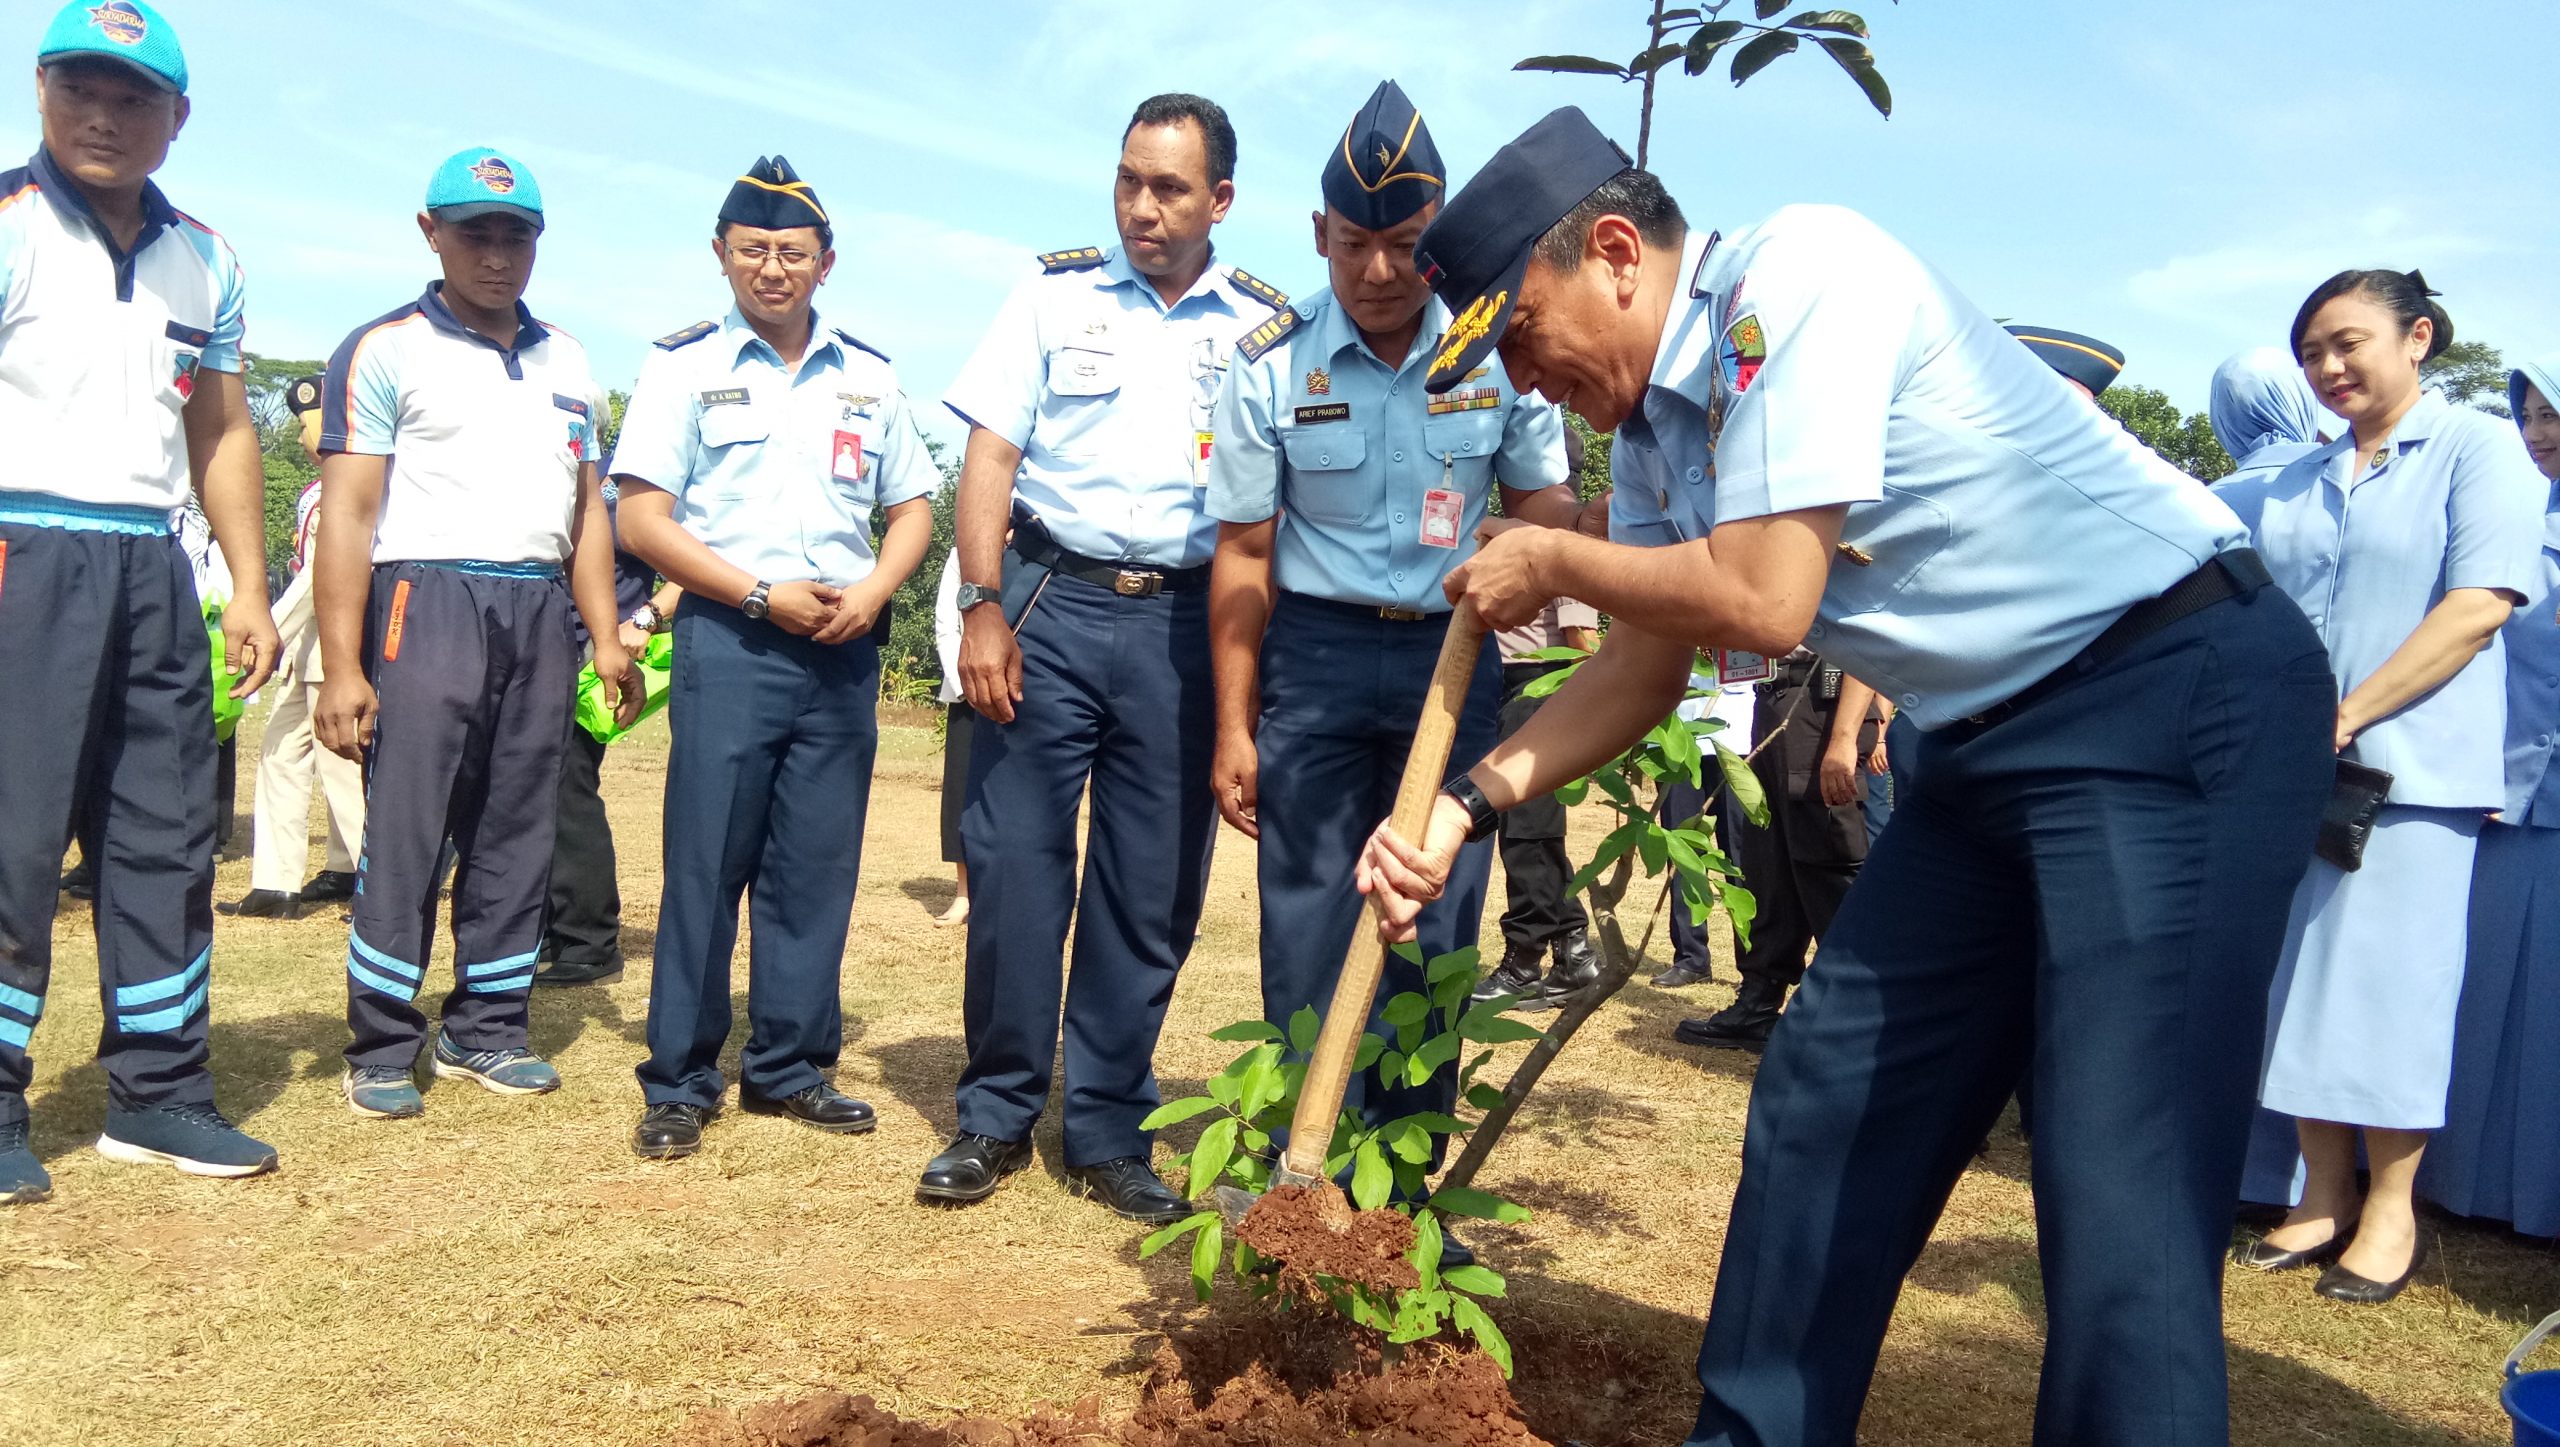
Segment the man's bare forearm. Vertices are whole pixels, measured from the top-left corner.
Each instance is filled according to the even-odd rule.
[[[1828,737],[1829,747],[1854,753],[1866,718],[1877,697],[1876,691],[1854,677],[1844,674]]]
[[[1799,645],[1813,619],[1845,509],[1835,506],[1726,524],[1708,538],[1666,547],[1640,549],[1565,531],[1545,528],[1533,534],[1538,588],[1550,596],[1573,597],[1618,620],[1695,647],[1726,647],[1779,656]]]
[[[255,426],[238,374],[205,372],[184,414],[193,480],[211,532],[233,577],[233,599],[268,600],[264,526],[264,473]]]
[[[1210,621],[1217,724],[1221,733],[1251,732],[1258,716],[1258,660],[1274,601],[1271,549],[1276,519],[1254,524],[1222,524],[1211,576]]]
[[[882,601],[893,595],[920,566],[931,541],[931,500],[919,497],[893,504],[885,510],[886,524],[878,548],[874,569],[865,582]]]
[[[1469,772],[1494,809],[1507,809],[1591,774],[1671,715],[1685,695],[1695,648],[1623,621],[1609,632],[1597,653],[1513,735]]]
[[[617,478],[622,489],[619,516],[622,547],[655,569],[670,584],[695,596],[738,606],[759,580],[753,574],[725,560],[674,520],[675,496],[642,479],[624,474]]]
[[[992,590],[1002,583],[1002,558],[1011,521],[1014,481],[1022,459],[1021,449],[986,428],[973,428],[969,433],[955,503],[956,544],[960,556],[961,580]]]
[[[1507,516],[1539,526],[1570,531],[1576,528],[1582,514],[1582,503],[1569,487],[1561,484],[1531,491],[1504,489],[1504,511]]]
[[[385,463],[382,457],[342,454],[324,460],[318,541],[314,544],[312,597],[324,671],[331,675],[354,677],[361,675],[364,627],[370,586],[372,544],[384,489]]]
[[[572,520],[570,574],[572,600],[591,639],[616,638],[619,621],[614,584],[614,531],[592,463],[580,467],[580,505]]]

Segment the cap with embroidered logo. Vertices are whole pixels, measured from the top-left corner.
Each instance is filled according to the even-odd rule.
[[[286,405],[293,414],[299,415],[319,409],[322,405],[324,378],[316,374],[295,379],[289,386],[286,393]]]
[[[1320,183],[1326,205],[1356,226],[1373,231],[1388,229],[1406,220],[1443,193],[1446,174],[1427,125],[1393,79],[1382,81],[1352,120],[1326,162]]]
[[[512,214],[529,221],[538,232],[545,225],[541,191],[531,171],[517,160],[493,148],[464,149],[445,160],[435,172],[425,193],[424,208],[442,222],[456,222],[487,214]]]
[[[77,58],[98,57],[124,64],[164,91],[185,94],[189,73],[175,30],[159,12],[143,0],[73,0],[56,13],[40,45],[37,58],[41,67]]]
[[[1415,244],[1416,270],[1456,315],[1427,372],[1426,389],[1436,394],[1457,385],[1499,342],[1507,325],[1535,244],[1551,228],[1632,163],[1577,107],[1554,111],[1498,151],[1468,183],[1451,196]]]
[[[831,234],[830,218],[809,183],[799,178],[785,157],[779,155],[761,156],[734,182],[718,214],[717,220],[773,232],[813,226]]]

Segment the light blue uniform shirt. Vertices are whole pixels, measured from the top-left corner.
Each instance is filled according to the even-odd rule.
[[[1233,364],[1217,403],[1206,509],[1216,521],[1244,524],[1281,516],[1273,549],[1273,580],[1281,589],[1353,604],[1445,612],[1452,608],[1439,587],[1448,570],[1473,552],[1495,483],[1529,492],[1564,482],[1567,473],[1561,417],[1551,404],[1519,395],[1495,359],[1443,397],[1433,399],[1422,387],[1437,336],[1446,332],[1451,314],[1435,297],[1401,366],[1389,366],[1369,348],[1327,288],[1292,302],[1299,325],[1258,357]],[[1442,545],[1424,540],[1427,494],[1445,489],[1463,500]]]
[[[2452,407],[2432,391],[2413,406],[2393,432],[2384,463],[2350,484],[2355,459],[2352,433],[2298,460],[2272,478],[2216,489],[2244,520],[2276,581],[2297,602],[2325,642],[2342,694],[2356,688],[2392,655],[2450,589],[2485,588],[2531,597],[2542,589],[2540,551],[2549,486],[2534,470],[2512,425],[2470,409]],[[2494,640],[2446,684],[2362,731],[2348,756],[2394,775],[2389,801],[2399,805],[2492,810],[2505,798],[2503,767],[2506,656],[2503,640]]]
[[[2507,659],[2504,822],[2560,829],[2560,772],[2550,769],[2555,747],[2560,745],[2560,486],[2553,487],[2542,529],[2539,584],[2528,602],[2517,610],[2502,632]]]
[[[1614,538],[1658,546],[1706,536],[1718,523],[1848,503],[1840,550],[1805,643],[1897,702],[1925,730],[1976,714],[2019,693],[2072,659],[2133,604],[2158,595],[2246,534],[2226,506],[2133,438],[1899,243],[1860,215],[1833,206],[1791,206],[1729,242],[1691,236],[1647,392],[1612,446]]]
[[[1205,447],[1215,401],[1238,339],[1275,312],[1276,305],[1237,282],[1230,268],[1214,263],[1170,308],[1115,247],[1098,266],[1049,272],[1030,278],[1011,295],[943,400],[963,421],[994,433],[1023,451],[1014,496],[1040,518],[1061,548],[1096,559],[1157,570],[1204,565],[1214,552],[1215,524],[1202,509]]]
[[[652,348],[630,399],[609,471],[649,483],[677,497],[674,520],[724,560],[767,582],[814,580],[841,587],[865,579],[875,568],[873,510],[932,494],[941,480],[888,359],[846,333],[813,320],[813,335],[797,367],[788,367],[733,307],[719,328],[693,338],[682,332]]]

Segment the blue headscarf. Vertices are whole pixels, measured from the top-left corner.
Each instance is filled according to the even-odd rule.
[[[2560,408],[2560,353],[2521,365],[2511,372],[2508,385],[2509,413],[2521,424],[2524,411],[2524,389],[2529,382],[2554,408]]]
[[[2225,360],[2213,374],[2209,407],[2210,425],[2220,443],[2241,467],[2249,466],[2251,456],[2272,445],[2314,443],[2325,414],[2296,360],[2279,348],[2265,347],[2242,352]]]

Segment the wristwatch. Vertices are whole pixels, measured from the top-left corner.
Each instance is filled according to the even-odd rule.
[[[1001,589],[987,587],[974,583],[963,581],[955,591],[955,610],[963,613],[981,604],[1001,603]]]
[[[740,611],[750,619],[765,620],[770,610],[768,601],[771,585],[764,581],[758,581],[740,604]]]
[[[1469,827],[1466,837],[1468,842],[1477,842],[1492,836],[1498,827],[1501,815],[1491,805],[1482,791],[1467,774],[1461,773],[1445,785],[1441,792],[1461,804],[1468,811]]]
[[[654,604],[645,604],[635,610],[625,621],[632,626],[636,626],[645,632],[653,634],[659,631],[664,621]]]

